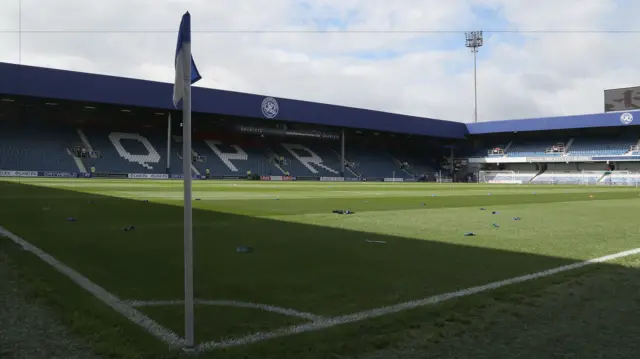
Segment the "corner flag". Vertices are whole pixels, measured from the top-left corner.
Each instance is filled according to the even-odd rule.
[[[175,77],[173,93],[173,104],[177,109],[179,102],[183,99],[185,92],[185,86],[190,85],[200,80],[201,76],[189,51],[188,56],[185,62],[186,50],[190,50],[191,40],[191,21],[189,12],[186,12],[183,16],[180,24],[174,62],[175,70]],[[186,61],[191,63],[190,70],[186,74],[184,71]]]
[[[186,349],[192,349],[194,345],[194,305],[193,260],[192,191],[192,165],[191,96],[191,85],[201,79],[200,75],[191,56],[191,26],[190,15],[187,11],[182,18],[179,29],[175,58],[175,79],[173,93],[173,105],[178,108],[178,103],[182,102],[183,130],[183,170],[184,192],[184,263],[185,345]]]

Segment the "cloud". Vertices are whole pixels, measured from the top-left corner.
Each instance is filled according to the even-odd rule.
[[[192,13],[194,56],[204,77],[201,86],[322,102],[466,122],[473,119],[473,56],[464,46],[464,34],[446,30],[521,30],[525,33],[485,32],[485,44],[478,54],[479,118],[483,120],[578,114],[602,111],[603,89],[637,85],[634,79],[640,78],[635,61],[640,52],[634,45],[640,35],[607,33],[536,33],[535,30],[634,30],[635,22],[632,16],[640,9],[640,3],[627,0],[536,1],[512,0],[239,0],[230,1],[190,0],[21,0],[0,0],[0,60],[34,65],[170,82],[173,77],[172,67],[176,30],[181,14],[188,9]],[[329,33],[308,32],[316,30],[343,30],[351,32]],[[23,31],[19,43],[17,32],[19,25]]]

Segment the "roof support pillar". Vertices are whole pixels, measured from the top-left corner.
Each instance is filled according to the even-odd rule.
[[[345,177],[345,132],[343,128],[341,131],[341,176],[344,177]]]
[[[166,173],[169,174],[170,172],[170,168],[171,162],[170,164],[171,152],[171,121],[172,121],[171,117],[171,113],[170,111],[168,115],[167,130],[167,138],[166,169]]]

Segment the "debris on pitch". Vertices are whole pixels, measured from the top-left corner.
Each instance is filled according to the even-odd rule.
[[[132,225],[132,226],[125,227],[123,230],[126,231],[132,231],[136,229],[136,227]]]
[[[249,246],[240,246],[236,248],[236,252],[241,253],[252,253],[254,250],[254,248]]]
[[[425,203],[422,203],[419,205],[424,206],[425,206]]]
[[[486,211],[486,208],[480,208],[481,211]]]
[[[332,213],[339,214],[353,214],[356,212],[351,212],[353,211],[346,209],[348,210],[333,210]]]
[[[68,217],[70,218],[67,218],[67,221],[73,222],[77,221],[77,219],[72,217]]]
[[[386,241],[376,240],[367,240],[364,242],[371,243],[380,244],[384,244],[388,243]]]
[[[495,223],[494,222],[493,227],[498,228],[501,226],[499,225]]]
[[[497,211],[491,211],[493,212],[491,213],[495,215],[500,213]]]
[[[521,220],[521,218],[519,217],[513,217],[513,220]]]
[[[472,232],[467,232],[469,233],[465,233],[464,236],[476,236],[476,234]]]

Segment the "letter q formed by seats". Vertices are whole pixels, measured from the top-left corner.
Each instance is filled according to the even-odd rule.
[[[130,162],[139,164],[147,169],[152,170],[154,167],[149,164],[158,164],[162,158],[159,154],[148,140],[148,139],[139,134],[113,132],[109,134],[109,138],[120,156]],[[148,153],[146,154],[132,154],[125,149],[121,142],[124,139],[139,141],[146,149]]]

